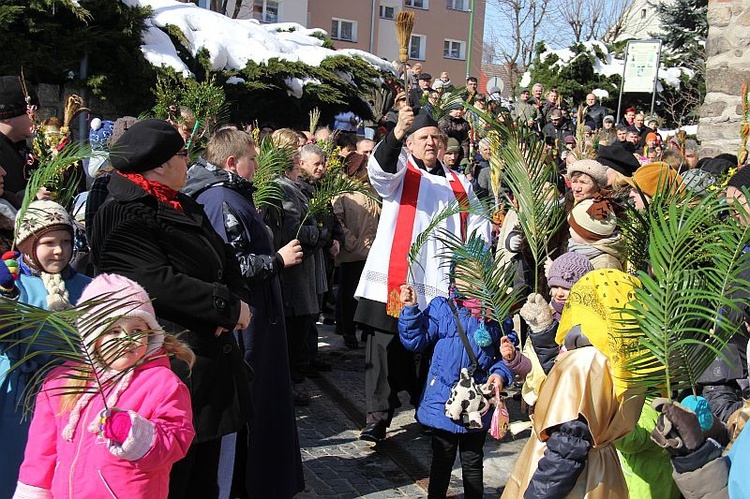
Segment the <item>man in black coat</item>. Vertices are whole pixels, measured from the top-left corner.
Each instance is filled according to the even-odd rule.
[[[173,363],[173,368],[190,389],[196,438],[184,459],[174,465],[170,479],[170,497],[216,497],[218,493],[217,477],[221,437],[245,427],[250,414],[249,373],[231,331],[246,328],[250,321],[249,290],[241,274],[233,250],[215,232],[200,205],[189,197],[177,192],[186,184],[187,156],[182,138],[174,127],[161,120],[151,119],[135,123],[116,143],[118,154],[112,156],[111,163],[116,170],[108,185],[110,196],[95,215],[91,232],[91,256],[97,272],[116,273],[138,281],[154,300],[154,307],[159,320],[168,332],[183,332],[181,337],[196,353],[196,362],[190,373],[184,364]]]
[[[24,190],[33,163],[33,159],[26,145],[26,139],[33,135],[33,127],[31,101],[27,102],[25,94],[19,76],[1,76],[0,81],[0,164],[6,172],[5,181],[5,190],[16,195]]]

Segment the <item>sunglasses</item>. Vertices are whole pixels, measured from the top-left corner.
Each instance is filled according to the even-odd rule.
[[[177,156],[187,157],[188,155],[188,151],[186,150],[181,150],[183,151],[179,151],[176,153],[174,154]]]

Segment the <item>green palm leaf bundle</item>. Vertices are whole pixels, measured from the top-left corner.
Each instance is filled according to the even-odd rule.
[[[407,255],[407,259],[409,263],[409,277],[411,281],[413,277],[412,267],[416,265],[422,268],[419,258],[422,249],[429,240],[438,238],[444,228],[444,222],[448,219],[456,215],[467,213],[473,217],[481,217],[486,219],[490,219],[491,207],[489,202],[483,202],[477,199],[468,203],[461,203],[457,200],[453,199],[445,205],[441,211],[431,217],[430,223],[422,232],[418,234],[411,246]],[[489,242],[485,242],[485,246],[489,247]]]
[[[731,297],[737,289],[750,286],[745,277],[750,271],[750,259],[744,250],[750,241],[750,228],[732,219],[722,223],[720,217],[726,207],[718,195],[712,194],[698,201],[686,202],[678,197],[654,204],[642,216],[647,231],[649,268],[638,270],[637,275],[643,286],[635,291],[635,297],[624,310],[622,325],[625,330],[638,331],[631,336],[638,344],[624,362],[633,384],[645,390],[648,394],[672,396],[675,392],[688,389],[695,391],[697,380],[723,349],[729,339],[738,329],[742,316],[740,305]]]
[[[49,187],[53,192],[55,201],[70,210],[77,193],[76,189],[81,179],[78,164],[85,159],[89,158],[93,155],[90,146],[80,143],[69,143],[56,156],[47,158],[32,174],[25,189],[23,202],[16,219],[21,219],[28,208],[29,204],[36,199],[36,195],[42,187]]]
[[[317,184],[316,192],[308,204],[308,210],[303,219],[297,232],[297,238],[302,227],[309,218],[321,216],[331,212],[333,199],[339,195],[346,194],[360,193],[365,195],[372,199],[378,199],[369,185],[353,177],[348,176],[343,170],[343,165],[339,162],[335,167],[329,169]]]
[[[253,178],[253,184],[255,188],[253,199],[257,208],[280,205],[284,193],[275,180],[281,176],[293,161],[296,151],[290,148],[277,147],[273,142],[271,136],[267,134],[259,143],[259,150],[256,159],[258,165]]]
[[[540,275],[543,271],[543,263],[549,255],[548,242],[559,229],[564,220],[565,212],[557,187],[557,168],[547,153],[543,141],[529,128],[523,125],[516,125],[507,115],[504,120],[495,122],[490,133],[493,158],[497,161],[491,162],[493,177],[499,178],[508,187],[509,193],[504,195],[506,203],[514,206],[518,214],[519,228],[523,235],[533,262],[529,262],[534,271],[535,292],[538,288]]]
[[[492,253],[487,247],[487,243],[475,230],[464,243],[460,237],[445,229],[441,229],[436,237],[441,243],[444,249],[440,256],[444,259],[442,264],[451,266],[456,288],[461,295],[478,300],[482,303],[484,317],[500,323],[510,315],[510,311],[521,299],[522,288],[512,288],[515,272],[512,264],[498,265]]]
[[[23,405],[24,418],[33,412],[34,400],[46,376],[54,369],[65,363],[64,376],[67,380],[55,395],[80,395],[88,393],[99,394],[106,401],[106,395],[116,382],[136,366],[114,373],[105,374],[106,359],[116,359],[132,347],[132,343],[147,335],[152,331],[144,330],[123,341],[113,341],[94,354],[97,335],[89,334],[95,330],[105,330],[121,317],[142,304],[128,296],[115,299],[108,293],[61,311],[51,311],[5,298],[0,298],[0,351],[7,355],[11,363],[7,377],[16,369],[31,373],[19,403]]]

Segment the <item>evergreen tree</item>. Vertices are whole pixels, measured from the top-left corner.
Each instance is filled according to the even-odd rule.
[[[697,112],[705,97],[705,65],[706,55],[705,46],[708,33],[708,23],[707,16],[708,0],[676,0],[672,2],[660,2],[655,5],[660,21],[662,33],[654,36],[662,39],[664,47],[662,51],[662,63],[668,66],[684,66],[694,73],[692,77],[683,75],[679,89],[666,86],[657,98],[657,106],[663,110],[662,115],[675,124],[680,125],[695,123],[698,119]]]
[[[0,46],[3,57],[0,61],[0,74],[19,75],[22,68],[27,79],[32,83],[67,84],[73,87],[85,87],[101,98],[109,100],[122,113],[145,109],[153,99],[150,90],[157,72],[144,59],[140,49],[141,37],[151,9],[138,7],[129,7],[119,1],[107,0],[81,0],[75,3],[70,0],[3,0],[0,6]],[[81,79],[79,73],[85,55],[89,56],[87,77]]]

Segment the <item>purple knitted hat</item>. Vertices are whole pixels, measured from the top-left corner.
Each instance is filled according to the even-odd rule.
[[[595,269],[587,257],[579,253],[569,253],[563,254],[553,261],[547,273],[547,280],[550,287],[558,286],[569,289],[580,279],[587,273]]]

